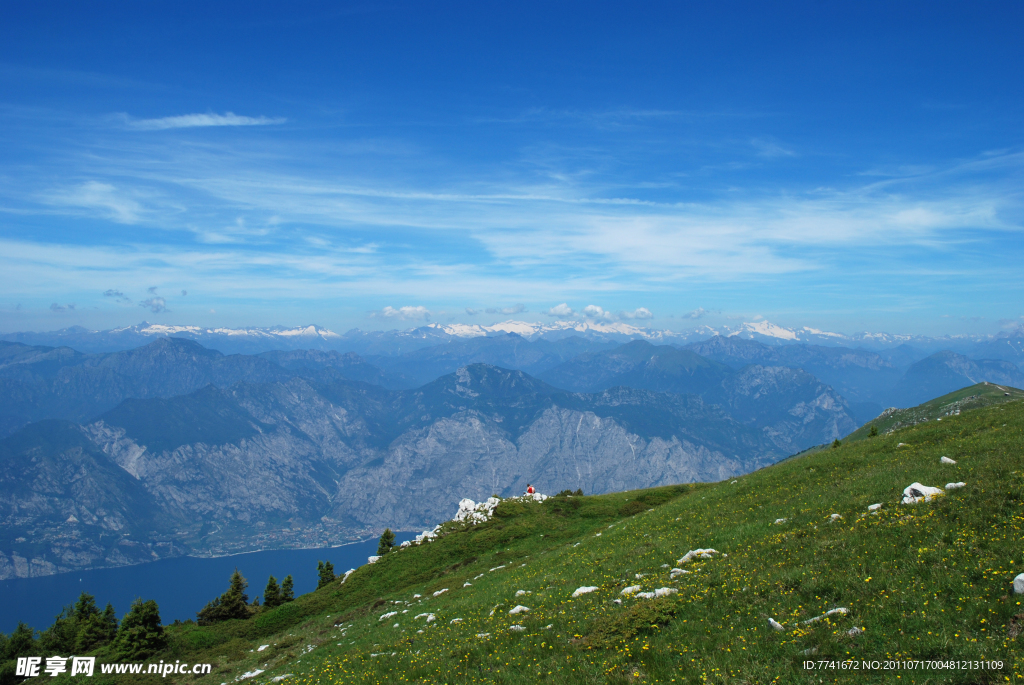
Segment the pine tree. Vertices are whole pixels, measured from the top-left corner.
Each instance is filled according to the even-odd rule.
[[[289,602],[294,600],[293,580],[291,575],[289,573],[282,582],[281,587],[280,599],[281,603]]]
[[[156,602],[152,600],[144,601],[136,599],[122,621],[114,642],[114,649],[117,656],[123,660],[139,661],[153,655],[166,647],[167,640],[160,622],[159,610]]]
[[[878,431],[877,426],[873,425],[870,428],[869,433],[869,437],[877,437],[878,435]]]
[[[116,616],[112,633],[106,612],[101,613],[95,603],[95,598],[83,592],[76,603],[74,611],[76,624],[75,639],[75,652],[82,653],[90,651],[112,640],[116,633]],[[114,615],[113,607],[108,604],[110,615]]]
[[[281,596],[281,592],[276,579],[273,575],[271,575],[265,588],[263,598],[264,596],[263,605],[269,609],[274,608],[282,603]]]
[[[202,625],[206,625],[230,619],[243,619],[253,615],[256,604],[250,605],[246,591],[248,583],[236,568],[231,577],[229,589],[224,593],[207,604],[197,615],[198,622]]]
[[[391,551],[395,543],[395,534],[387,527],[381,536],[378,544],[377,555],[382,556]]]
[[[56,654],[71,653],[76,645],[77,624],[73,605],[67,605],[55,618],[54,623],[40,634],[40,646],[44,651]]]
[[[841,446],[841,442],[837,437],[832,444],[831,446],[833,450]]]
[[[330,562],[322,562],[318,561],[318,576],[319,574],[317,590],[328,585],[336,579],[333,569],[333,564]]]

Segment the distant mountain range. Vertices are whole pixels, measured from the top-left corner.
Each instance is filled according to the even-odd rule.
[[[892,405],[909,406],[980,381],[1024,387],[1024,375],[1012,360],[976,358],[947,349],[932,353],[907,343],[873,350],[792,341],[771,345],[739,335],[716,335],[693,341],[611,340],[608,332],[525,337],[517,331],[458,336],[436,326],[398,333],[348,335],[371,352],[290,348],[229,355],[177,335],[136,332],[147,344],[118,352],[87,353],[67,347],[0,343],[0,578],[138,562],[178,554],[216,554],[270,547],[327,545],[378,532],[385,526],[407,530],[447,518],[458,499],[520,492],[529,481],[548,492],[569,488],[593,493],[736,476],[811,446],[842,438]],[[1015,355],[1019,338],[1007,337],[971,343],[988,352]],[[313,329],[306,341],[337,342],[320,329]]]
[[[28,345],[67,346],[83,352],[111,352],[139,347],[158,337],[175,337],[193,340],[227,354],[237,353],[254,354],[271,350],[308,349],[330,350],[370,355],[396,356],[418,349],[465,339],[504,336],[511,333],[530,341],[577,337],[592,341],[620,343],[635,339],[643,339],[656,344],[684,345],[718,336],[757,341],[772,346],[798,344],[878,350],[908,346],[926,354],[946,348],[973,358],[999,359],[1024,364],[1024,326],[994,336],[976,335],[933,337],[878,333],[843,334],[804,327],[797,329],[783,327],[766,321],[745,322],[733,327],[699,326],[687,331],[657,330],[619,322],[563,321],[541,323],[510,320],[489,325],[433,323],[407,330],[363,331],[354,328],[342,335],[319,326],[230,329],[144,323],[103,331],[90,330],[79,326],[44,333],[26,332],[0,334],[0,340],[23,343]]]

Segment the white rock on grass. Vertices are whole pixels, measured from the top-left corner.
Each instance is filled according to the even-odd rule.
[[[450,621],[450,624],[455,624],[460,623],[464,620],[461,618],[455,618]]]
[[[663,588],[658,588],[654,591],[655,597],[663,597],[678,593],[678,589],[665,587],[661,587]]]
[[[527,594],[531,594],[531,591],[519,590],[515,593],[515,596],[522,596]]]
[[[509,630],[515,632],[522,632],[526,630],[526,628],[521,625],[516,624],[518,625],[513,625],[509,627]]]
[[[487,633],[477,633],[476,636],[478,638],[486,638],[490,637],[490,633],[489,632]]]
[[[528,612],[531,610],[527,607],[522,605],[518,605],[509,611],[509,615],[516,615],[522,613]]]
[[[435,619],[435,615],[432,613],[422,613],[415,616],[414,619],[425,618],[427,623],[433,622]]]
[[[842,519],[842,516],[836,513],[834,513],[830,515],[830,521],[832,522],[837,521]]]
[[[639,585],[633,585],[625,588],[619,593],[622,595],[631,595],[638,592],[643,588]]]
[[[691,550],[685,555],[677,561],[677,565],[681,565],[686,563],[695,558],[700,558],[709,559],[714,557],[712,555],[720,553],[716,550],[711,548],[699,548],[697,549]]]
[[[848,613],[848,609],[844,607],[839,607],[828,611],[819,616],[803,621],[803,624],[811,624],[830,616],[838,614],[845,615]]]
[[[433,597],[437,597],[444,593],[448,591],[448,587],[440,590],[433,593]]]
[[[670,579],[673,579],[683,574],[689,574],[691,571],[676,568],[670,571]]]
[[[1024,572],[1014,578],[1013,584],[1014,594],[1024,594]]]
[[[373,564],[377,562],[382,557],[380,556],[375,555],[373,556],[369,556],[368,558],[368,562],[369,564]]]
[[[380,616],[378,620],[381,621],[392,617],[398,614],[398,612],[396,611],[392,611],[384,614]]]
[[[774,525],[778,525],[786,523],[788,519],[784,518],[779,518],[774,521]]]
[[[258,647],[256,651],[258,652],[262,652],[263,651],[269,647],[269,645],[262,645]]]
[[[769,623],[771,628],[777,631],[783,631],[784,629],[783,625],[778,622],[773,618],[769,618]]]
[[[582,595],[590,593],[598,590],[600,588],[597,586],[581,586],[572,593],[572,597],[578,597]]]
[[[922,501],[927,502],[936,497],[944,494],[943,489],[923,485],[916,482],[904,489],[904,496],[902,500],[902,504],[914,504]]]
[[[464,583],[463,587],[470,587],[472,584],[468,581]]]
[[[957,463],[956,461],[945,456],[940,457],[940,463],[945,464],[955,465]]]
[[[962,488],[966,486],[966,483],[962,482],[957,482],[953,483],[947,483],[944,490],[950,490]]]
[[[882,506],[882,504],[880,503],[869,505],[868,510],[872,512],[879,510]]]
[[[653,599],[655,596],[655,592],[640,592],[635,595],[638,598],[649,599]]]
[[[854,637],[863,633],[863,629],[856,626],[847,631],[848,636]]]

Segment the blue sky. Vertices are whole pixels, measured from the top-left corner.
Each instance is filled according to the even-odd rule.
[[[1024,182],[1024,3],[532,3],[339,3],[6,3],[0,28],[0,330],[50,330],[75,324],[102,329],[141,321],[226,326],[318,323],[337,330],[406,327],[429,321],[550,320],[560,304],[628,321],[640,310],[644,325],[677,329],[763,317],[778,323],[844,331],[881,330],[910,333],[994,332],[1024,315]]]

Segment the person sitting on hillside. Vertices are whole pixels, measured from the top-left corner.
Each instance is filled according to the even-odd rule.
[[[531,495],[532,495],[536,492],[535,491],[534,487],[530,484],[527,484],[526,494]]]

